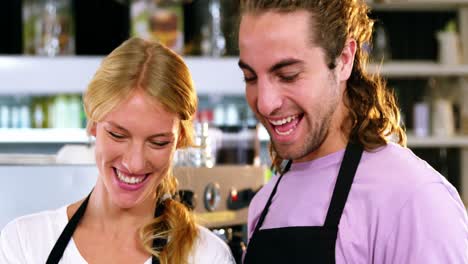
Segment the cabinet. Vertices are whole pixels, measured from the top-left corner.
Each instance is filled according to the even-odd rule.
[[[397,44],[403,51],[400,55],[406,52],[405,61],[399,61],[391,60],[383,64],[381,70],[384,76],[391,82],[395,79],[404,80],[418,80],[411,83],[421,83],[435,77],[444,81],[449,80],[457,86],[454,98],[458,108],[457,115],[461,121],[460,127],[465,131],[468,112],[468,76],[467,72],[468,58],[468,0],[380,0],[373,1],[366,1],[370,4],[372,12],[375,12],[377,17],[399,27],[393,29],[393,36],[400,34],[409,39],[399,39]],[[448,140],[433,137],[423,138],[414,137],[409,134],[408,143],[410,147],[417,148],[438,149],[448,162],[447,153],[455,148],[460,152],[457,156],[460,176],[458,182],[462,198],[466,203],[468,199],[468,146],[464,143],[466,135],[451,136]],[[437,62],[437,55],[430,51],[437,51],[437,43],[435,39],[435,31],[440,30],[441,24],[450,19],[456,19],[462,52],[461,65],[442,65]],[[425,27],[425,24],[418,19],[427,17],[430,13],[430,18],[426,20],[427,24],[438,24],[431,33],[425,30],[418,30],[418,26]],[[405,89],[416,89],[412,91],[405,90],[404,94],[420,92],[422,87],[405,87]],[[401,45],[413,45],[413,49],[404,47]],[[390,46],[394,39],[390,36]],[[400,19],[406,22],[394,21]]]
[[[50,58],[25,56],[0,56],[0,96],[22,94],[30,95],[39,94],[78,93],[83,92],[102,59],[102,56],[78,56]],[[411,79],[415,78],[424,79],[432,77],[449,78],[454,78],[458,80],[461,88],[459,96],[461,115],[468,115],[468,97],[468,0],[409,0],[405,1],[395,0],[367,1],[370,5],[373,12],[384,12],[388,14],[406,12],[432,12],[436,11],[453,12],[458,20],[459,31],[462,42],[463,58],[463,63],[459,65],[440,65],[434,58],[413,60],[399,59],[388,61],[380,65],[370,64],[368,70],[372,72],[378,71],[388,79]],[[215,94],[231,96],[242,96],[244,92],[243,76],[237,65],[238,57],[211,58],[187,56],[185,59],[191,71],[199,95],[211,95]],[[28,143],[39,144],[46,143],[50,144],[67,143],[88,143],[89,139],[83,129],[68,130],[64,129],[44,129],[40,130],[28,129],[2,129],[0,133],[0,149],[2,144]],[[460,182],[462,197],[464,201],[468,201],[468,135],[459,135],[451,137],[431,137],[419,138],[409,134],[408,145],[415,148],[460,148],[461,177]]]

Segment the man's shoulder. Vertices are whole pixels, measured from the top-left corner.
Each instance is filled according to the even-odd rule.
[[[435,201],[428,199],[419,199],[430,189],[433,196],[443,197],[459,202],[459,196],[456,190],[451,183],[425,161],[415,155],[410,149],[391,143],[386,146],[371,152],[365,152],[361,161],[353,186],[355,193],[351,192],[350,195],[355,201],[366,201],[369,206],[386,210],[390,213],[395,213],[405,205],[413,201],[430,203]],[[388,210],[392,208],[397,211]]]
[[[433,182],[439,182],[443,181],[443,176],[427,163],[412,152],[409,148],[403,147],[393,143],[386,144],[387,145],[372,151],[366,151],[363,155],[358,171],[357,180],[370,181],[374,181],[379,184],[387,184],[387,186],[397,185],[416,186]]]

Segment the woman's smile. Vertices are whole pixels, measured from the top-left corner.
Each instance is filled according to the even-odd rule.
[[[150,174],[128,174],[114,167],[113,170],[115,177],[117,185],[121,188],[127,191],[134,191],[138,190],[144,186],[148,180]]]

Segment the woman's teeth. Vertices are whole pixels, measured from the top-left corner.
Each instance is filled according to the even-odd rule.
[[[129,184],[136,184],[140,183],[144,180],[146,176],[135,177],[131,177],[127,176],[123,173],[116,169],[115,169],[118,179],[123,182]]]

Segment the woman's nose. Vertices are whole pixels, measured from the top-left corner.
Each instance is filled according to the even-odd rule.
[[[145,173],[146,165],[147,163],[143,147],[136,144],[134,144],[124,153],[123,158],[123,164],[130,173],[135,174]]]

